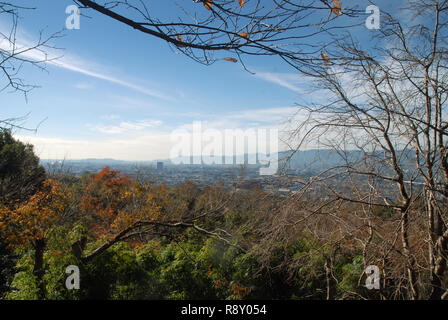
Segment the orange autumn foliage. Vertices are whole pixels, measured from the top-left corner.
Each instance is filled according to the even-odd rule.
[[[0,207],[0,232],[7,240],[10,245],[26,245],[38,240],[43,240],[47,238],[57,223],[62,219],[64,211],[68,204],[68,197],[62,191],[59,183],[53,180],[45,180],[41,190],[32,196],[25,202],[17,204],[16,208]]]
[[[339,16],[342,15],[341,4],[338,0],[334,0],[334,8],[331,9],[331,12],[334,13]]]
[[[327,65],[329,64],[329,59],[328,55],[327,55],[324,53],[322,53],[321,56],[324,61],[324,64]]]
[[[128,176],[107,167],[98,173],[92,176],[89,180],[81,201],[81,209],[83,210],[85,218],[89,227],[90,235],[96,238],[100,238],[112,236],[135,223],[144,219],[156,219],[159,213],[159,209],[153,202],[152,195],[147,193],[139,188],[138,184]]]
[[[81,201],[81,208],[86,214],[93,235],[98,237],[103,234],[107,233],[113,223],[118,215],[120,210],[126,205],[126,199],[125,194],[131,184],[129,176],[121,175],[119,171],[111,170],[108,166],[90,178]]]
[[[236,63],[238,60],[234,58],[228,57],[223,58],[221,59],[229,62],[231,62]]]
[[[238,300],[242,300],[247,296],[250,294],[250,289],[247,288],[242,286],[237,282],[231,282],[230,287],[232,297]]]
[[[208,10],[211,10],[212,2],[211,0],[205,0],[203,3],[205,8]]]

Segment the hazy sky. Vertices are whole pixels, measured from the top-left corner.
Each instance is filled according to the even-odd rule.
[[[48,52],[52,56],[62,56],[57,61],[47,65],[47,72],[25,67],[21,75],[29,82],[41,86],[29,94],[28,103],[21,94],[1,92],[1,119],[29,114],[25,126],[34,127],[43,120],[36,134],[24,131],[15,132],[21,139],[32,142],[41,158],[110,158],[130,160],[149,160],[168,157],[170,146],[170,132],[181,127],[188,128],[195,121],[203,121],[208,127],[219,129],[281,126],[281,122],[296,111],[295,102],[304,102],[303,92],[304,80],[278,59],[264,57],[250,58],[245,61],[248,67],[255,75],[249,73],[239,64],[220,61],[210,66],[203,66],[181,54],[177,54],[163,41],[143,34],[90,10],[89,17],[81,17],[81,30],[64,30],[64,37],[57,39],[52,43],[64,50]],[[19,22],[19,43],[33,43],[41,30],[47,35],[64,29],[67,16],[64,9],[74,3],[70,0],[40,0],[24,2],[36,6],[36,10],[24,11]],[[164,1],[159,0],[153,2],[157,10],[164,12]],[[8,21],[0,20],[0,30],[8,30]],[[225,53],[217,53],[218,57],[230,56]]]

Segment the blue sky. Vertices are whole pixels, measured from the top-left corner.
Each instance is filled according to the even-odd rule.
[[[34,68],[25,68],[21,75],[28,82],[41,86],[29,94],[27,102],[21,94],[1,92],[1,118],[29,115],[25,123],[26,127],[34,127],[42,121],[36,134],[21,130],[15,134],[21,139],[33,143],[40,158],[111,158],[127,160],[149,160],[167,158],[169,154],[171,132],[177,128],[188,127],[195,121],[201,121],[216,129],[281,126],[282,121],[297,110],[293,103],[303,101],[302,89],[304,82],[293,70],[278,59],[265,57],[249,58],[245,62],[255,75],[249,73],[239,64],[220,61],[210,66],[203,66],[180,54],[175,54],[164,41],[137,32],[126,26],[90,11],[91,19],[81,16],[81,28],[77,30],[64,30],[64,37],[56,39],[53,43],[64,50],[48,52],[54,56],[62,56],[54,63],[48,64],[46,73]],[[45,35],[64,29],[66,17],[65,8],[74,3],[70,0],[40,0],[26,2],[35,4],[36,10],[22,12],[22,18],[19,22],[19,37],[23,43],[33,42],[42,28]],[[158,1],[157,9],[164,13],[163,1]],[[0,28],[7,28],[8,21],[0,20]],[[218,57],[230,56],[225,53],[217,53]]]

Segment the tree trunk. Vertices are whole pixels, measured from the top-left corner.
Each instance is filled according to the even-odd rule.
[[[410,300],[414,300],[418,299],[418,295],[419,295],[417,286],[416,282],[416,276],[414,267],[415,267],[414,259],[410,251],[409,246],[409,240],[408,229],[409,225],[407,208],[402,210],[401,215],[402,215],[401,226],[401,236],[403,252],[406,259],[406,266],[408,277],[408,281],[410,289]]]
[[[447,261],[446,257],[448,244],[448,231],[445,232],[438,240],[435,245],[436,246],[435,251],[436,255],[435,264],[433,271],[431,275],[431,284],[432,290],[429,299],[434,300],[441,300],[443,292],[442,285],[442,279],[446,271]]]
[[[37,280],[37,284],[39,291],[39,299],[44,298],[45,294],[45,290],[43,282],[44,270],[44,264],[43,257],[46,245],[46,241],[44,239],[40,239],[35,241],[34,246],[35,251],[34,264],[33,273],[35,276]]]
[[[330,265],[330,261],[329,263],[328,258],[325,262],[325,269],[327,285],[327,295],[326,299],[329,300],[334,300],[335,297],[336,287],[335,279],[333,278],[332,271]]]

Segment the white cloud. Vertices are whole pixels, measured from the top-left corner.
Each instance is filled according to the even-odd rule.
[[[274,83],[293,91],[300,94],[305,94],[306,92],[305,88],[306,82],[303,77],[299,76],[298,74],[288,73],[274,73],[262,72],[260,73],[256,73],[256,77],[257,77],[266,81]]]
[[[190,118],[190,122],[182,124],[179,128],[188,130],[192,130],[192,123],[196,121],[201,121],[203,129],[217,129],[215,130],[254,128],[276,128],[280,130],[284,128],[286,123],[293,119],[297,120],[297,118],[303,115],[298,107],[290,106],[283,107],[260,109],[256,109],[244,110],[217,115],[199,116],[195,118]]]
[[[125,80],[119,79],[113,76],[107,75],[98,71],[92,71],[86,68],[77,65],[74,59],[70,59],[69,57],[64,57],[57,60],[50,61],[49,63],[55,66],[79,73],[96,78],[120,85],[134,90],[144,94],[150,96],[160,99],[170,101],[177,101],[172,97],[164,94],[158,91],[149,89]]]
[[[151,120],[147,120],[129,121],[124,121],[116,125],[105,125],[101,124],[95,125],[88,125],[92,130],[107,134],[121,134],[126,132],[139,131],[150,128],[160,126],[164,123],[159,120]]]
[[[185,129],[191,133],[193,120],[178,127],[169,129],[159,120],[146,119],[137,121],[122,121],[117,124],[108,125],[104,124],[90,125],[90,129],[100,133],[93,139],[77,139],[31,136],[16,136],[20,140],[34,144],[39,156],[44,159],[74,159],[97,158],[110,158],[122,160],[140,161],[169,158],[171,149],[175,143],[171,139],[171,133],[176,129]],[[268,129],[275,128],[281,130],[282,126],[273,120],[279,120],[294,114],[297,108],[293,107],[283,107],[265,109],[247,110],[216,116],[202,122],[202,130],[211,129],[221,130],[232,129],[263,128]],[[112,114],[101,117],[105,119],[117,119],[117,115]],[[111,134],[120,134],[119,138],[112,138]]]
[[[255,122],[274,123],[278,123],[282,122],[286,120],[297,112],[297,107],[290,106],[288,107],[284,107],[261,109],[249,110],[245,110],[228,115],[227,118],[232,119],[237,119],[247,121]]]
[[[60,56],[60,53],[53,49],[49,48],[45,48],[45,51],[38,48],[33,49],[35,44],[17,35],[18,40],[13,44],[5,38],[0,39],[0,50],[8,52],[14,51],[17,57],[32,60],[38,62],[45,63],[60,68],[83,74],[92,77],[120,85],[139,92],[149,96],[168,101],[177,101],[172,95],[166,94],[158,90],[148,88],[125,79],[124,79],[122,75],[111,75],[104,71],[106,68],[97,64],[94,68],[92,62],[88,62],[74,56]]]
[[[140,161],[145,161],[159,159],[165,159],[169,155],[172,142],[169,134],[155,134],[153,135],[143,135],[137,138],[121,139],[88,140],[70,139],[30,136],[16,136],[19,140],[33,144],[37,153],[41,159],[75,159],[98,158],[111,158],[119,160]]]

